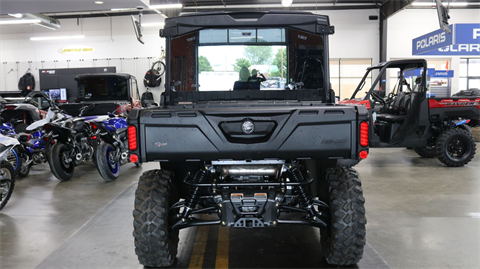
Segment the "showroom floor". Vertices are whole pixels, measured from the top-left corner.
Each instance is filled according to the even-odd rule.
[[[373,149],[368,159],[357,166],[363,184],[367,213],[367,244],[363,260],[357,265],[349,268],[416,268],[421,267],[442,268],[480,268],[480,156],[463,168],[446,168],[437,159],[421,159],[410,149]],[[122,168],[122,173],[116,182],[108,183],[102,180],[93,164],[88,163],[77,167],[75,177],[69,182],[60,182],[49,172],[48,165],[33,167],[30,176],[24,179],[19,179],[11,199],[7,205],[0,213],[0,268],[141,268],[134,253],[132,231],[132,218],[133,196],[139,174],[144,171],[158,167],[155,163],[145,164],[140,170],[129,164]],[[261,230],[230,229],[213,226],[187,229],[181,232],[177,268],[303,268],[328,267],[320,253],[318,230],[310,227],[286,226]]]

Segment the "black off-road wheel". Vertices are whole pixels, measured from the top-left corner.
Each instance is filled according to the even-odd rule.
[[[2,210],[8,202],[13,192],[13,191],[15,184],[15,172],[12,165],[9,163],[5,161],[3,161],[0,165],[0,210]]]
[[[414,150],[420,157],[425,158],[435,158],[437,154],[434,146],[426,146],[424,147],[415,147],[413,148]]]
[[[328,227],[320,230],[321,234],[321,241],[323,252],[328,263],[334,265],[342,266],[355,264],[359,262],[363,255],[364,247],[366,243],[366,222],[363,192],[362,193],[361,183],[355,170],[339,167],[334,168],[330,168],[326,170],[326,185],[328,189],[327,197],[325,202],[328,204],[330,213]]]
[[[70,160],[69,154],[71,150],[64,144],[57,142],[50,148],[51,152],[47,155],[48,157],[48,162],[52,172],[56,178],[62,181],[66,181],[70,180],[73,176],[75,165],[75,160]]]
[[[466,124],[461,124],[463,125],[460,125],[457,127],[465,130],[471,134],[472,136],[472,131],[471,127]]]
[[[177,214],[179,210],[170,210],[171,206],[178,200],[172,181],[174,179],[173,173],[163,170],[151,170],[143,173],[140,178],[137,189],[135,193],[135,208],[133,212],[134,222],[134,230],[133,234],[135,243],[135,251],[141,264],[150,267],[165,267],[170,266],[174,263],[177,252],[178,242],[178,231],[172,231],[169,226],[171,217]]]
[[[337,161],[337,165],[341,167],[347,168],[351,168],[357,165],[362,160],[358,159],[338,159]]]
[[[461,167],[465,165],[470,162],[473,158],[475,154],[476,150],[476,145],[471,133],[466,130],[462,128],[455,128],[444,131],[437,140],[436,145],[436,152],[439,160],[444,164],[450,167]]]

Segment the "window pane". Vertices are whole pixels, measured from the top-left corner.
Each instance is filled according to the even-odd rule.
[[[467,59],[460,59],[459,76],[462,77],[466,77],[467,75]]]
[[[331,77],[330,81],[331,85],[331,90],[332,88],[335,92],[335,96],[340,96],[339,79],[338,77]]]
[[[229,42],[234,43],[257,42],[256,41],[256,30],[254,29],[233,29],[229,30]]]
[[[340,76],[343,77],[363,77],[366,71],[366,68],[370,66],[371,64],[371,60],[369,59],[341,59],[340,62]]]
[[[285,29],[258,29],[258,42],[285,42]]]
[[[339,71],[339,59],[330,59],[329,64],[330,62],[330,76],[333,77],[338,77],[340,76]]]
[[[468,76],[480,76],[480,59],[469,59],[468,74]],[[470,88],[472,88],[471,85]]]
[[[469,89],[480,89],[480,79],[469,79],[469,84],[468,82],[469,86],[468,84]]]
[[[467,90],[467,78],[460,78],[459,81],[459,90]]]
[[[341,89],[340,100],[342,100],[346,98],[350,98],[361,80],[360,79],[352,78],[341,78],[340,81],[341,85]],[[369,90],[371,86],[371,79],[367,78],[363,87],[362,91],[365,92],[369,91]],[[365,94],[361,92],[357,93],[357,97],[365,96]]]
[[[222,29],[216,30],[218,29],[215,29],[211,30],[204,30],[200,31],[200,35],[199,42],[203,44],[208,43],[226,43],[227,41],[227,31],[226,29]]]

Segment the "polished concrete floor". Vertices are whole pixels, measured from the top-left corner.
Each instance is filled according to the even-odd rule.
[[[421,159],[410,149],[373,149],[368,159],[357,166],[363,184],[367,215],[367,245],[363,259],[355,268],[480,268],[480,156],[464,168],[446,168],[437,159]],[[135,256],[133,245],[131,212],[133,207],[133,196],[139,174],[143,171],[159,167],[152,162],[139,169],[129,164],[122,167],[121,176],[114,182],[108,183],[102,180],[93,164],[88,163],[77,167],[75,177],[70,182],[60,182],[49,172],[48,165],[34,166],[29,177],[18,180],[13,196],[7,205],[0,213],[0,268],[142,268]],[[328,267],[320,253],[318,230],[310,227],[286,226],[261,230],[228,229],[213,226],[181,230],[177,268],[309,268]]]

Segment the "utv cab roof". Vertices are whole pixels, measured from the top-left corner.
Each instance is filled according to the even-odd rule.
[[[403,70],[410,70],[417,69],[425,67],[427,67],[427,63],[426,60],[422,59],[405,59],[403,60],[398,60],[383,62],[373,65],[367,68],[368,70],[377,69],[381,69],[385,67],[390,68],[399,68]]]
[[[134,76],[131,75],[126,73],[95,73],[93,74],[83,74],[77,75],[75,79],[76,81],[90,78],[101,77],[122,77],[126,79],[129,79]]]
[[[174,37],[179,36],[206,28],[220,28],[243,27],[277,27],[287,27],[294,28],[308,32],[318,34],[334,34],[334,26],[330,26],[329,17],[324,15],[319,15],[308,12],[269,11],[259,12],[222,12],[200,13],[190,14],[166,19],[164,29],[160,29],[160,37]]]

